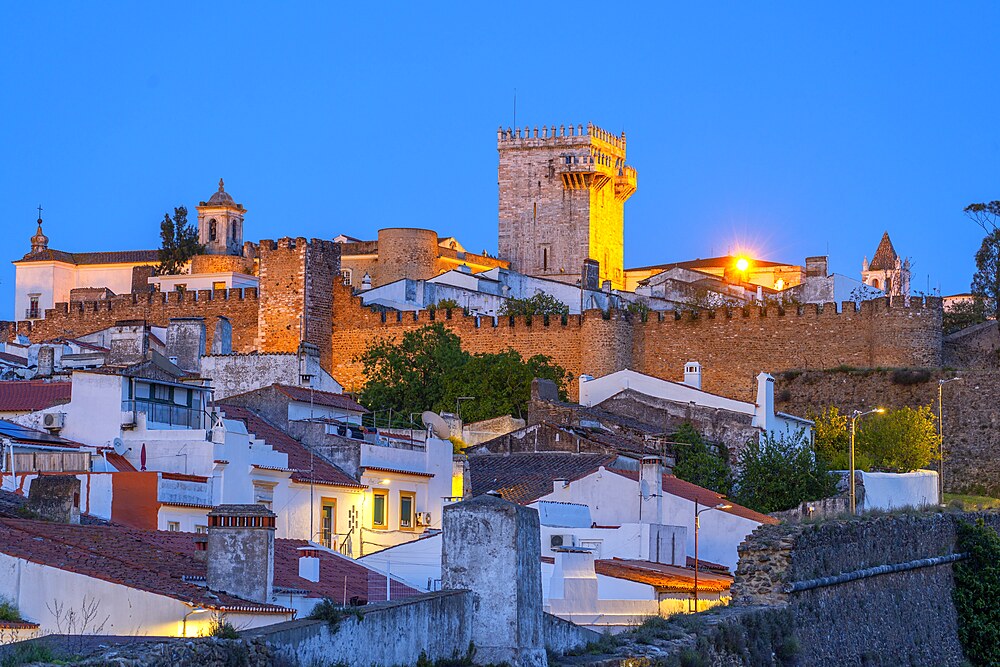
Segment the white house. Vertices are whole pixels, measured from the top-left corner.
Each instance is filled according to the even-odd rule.
[[[813,421],[777,411],[774,406],[774,379],[770,374],[762,372],[757,377],[756,401],[752,403],[722,396],[701,389],[702,364],[689,361],[685,366],[684,383],[665,380],[627,369],[596,378],[586,375],[581,375],[579,386],[580,404],[586,407],[595,406],[623,392],[630,390],[644,395],[679,404],[710,408],[750,417],[752,426],[763,432],[776,436],[793,435],[801,431],[807,440],[811,440]]]

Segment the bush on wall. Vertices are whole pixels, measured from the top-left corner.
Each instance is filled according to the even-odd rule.
[[[954,598],[958,614],[958,634],[966,657],[972,665],[979,667],[1000,665],[1000,606],[997,602],[1000,598],[1000,535],[980,519],[974,525],[964,521],[959,524],[957,550],[968,554],[968,559],[957,562],[954,568],[955,589]]]

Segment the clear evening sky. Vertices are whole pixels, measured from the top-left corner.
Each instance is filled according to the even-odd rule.
[[[271,3],[9,2],[0,7],[0,178],[4,253],[0,265],[0,317],[10,317],[13,301],[13,260],[27,252],[40,203],[51,247],[69,251],[158,248],[158,222],[171,207],[209,198],[222,176],[230,193],[248,208],[245,236],[251,240],[284,236],[373,238],[381,226],[416,226],[459,237],[467,249],[497,251],[496,128],[513,124],[513,96],[517,90],[517,125],[594,124],[627,134],[629,162],[639,170],[639,190],[625,207],[627,267],[717,255],[744,245],[766,259],[802,263],[806,255],[830,254],[831,270],[858,278],[863,255],[871,256],[884,229],[889,231],[898,252],[913,258],[913,289],[939,288],[946,294],[967,291],[982,232],[961,213],[967,203],[1000,198],[1000,113],[998,3],[983,3],[509,3]]]

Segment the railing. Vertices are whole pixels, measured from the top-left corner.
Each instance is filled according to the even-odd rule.
[[[40,309],[36,308],[27,308],[25,312],[25,319],[40,319]]]
[[[122,401],[122,412],[132,411],[146,413],[148,425],[154,423],[174,428],[205,429],[205,414],[201,409],[140,399]]]

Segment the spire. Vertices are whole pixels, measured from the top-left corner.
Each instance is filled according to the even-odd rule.
[[[31,253],[33,254],[41,252],[47,249],[48,245],[48,237],[44,235],[42,228],[42,218],[41,216],[42,208],[39,204],[38,209],[37,229],[35,235],[31,237]]]
[[[893,270],[896,268],[896,263],[898,256],[886,231],[883,235],[876,251],[868,267],[870,271]]]
[[[220,178],[219,183],[218,192],[224,192],[224,182],[223,178]]]

